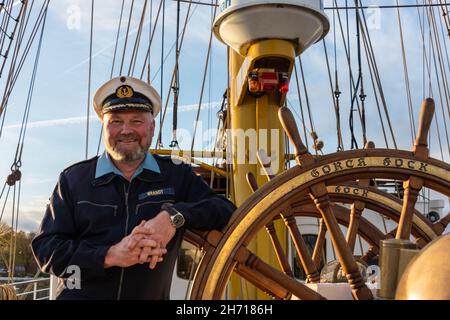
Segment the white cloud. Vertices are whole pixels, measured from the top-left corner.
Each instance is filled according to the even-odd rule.
[[[27,124],[28,129],[41,128],[70,125],[78,125],[86,123],[86,116],[81,116],[79,117],[74,117],[55,119],[38,121],[30,122]],[[182,105],[178,107],[180,112],[187,112],[196,111],[198,108],[198,104],[192,104],[188,105]],[[214,109],[218,108],[222,102],[216,101],[217,102],[202,103],[201,110]],[[14,124],[3,127],[5,131],[6,130],[17,129],[21,127],[21,124]],[[98,121],[98,117],[95,115],[91,115],[89,118],[89,122],[94,122]],[[173,107],[167,106],[167,114],[173,113]]]
[[[71,117],[69,118],[65,118],[48,120],[29,122],[27,126],[28,126],[29,129],[34,128],[41,128],[46,127],[59,126],[75,124],[81,124],[86,122],[86,117]],[[4,128],[5,130],[9,129],[13,129],[20,128],[22,124],[16,124],[12,125],[6,126]],[[98,118],[95,116],[90,116],[89,120],[90,122],[95,120]]]

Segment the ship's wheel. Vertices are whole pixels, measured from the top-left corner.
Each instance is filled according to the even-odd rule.
[[[220,232],[214,231],[202,237],[191,233],[186,239],[204,248],[205,252],[196,274],[190,295],[191,299],[221,299],[233,271],[273,297],[287,299],[293,295],[301,299],[322,299],[321,295],[293,278],[286,256],[282,250],[273,227],[273,220],[283,219],[291,235],[309,282],[317,282],[319,278],[317,267],[320,256],[320,243],[328,232],[335,251],[352,290],[354,299],[372,299],[372,292],[366,287],[353,254],[354,242],[358,234],[372,246],[363,258],[367,259],[378,254],[379,240],[394,236],[400,239],[409,239],[412,234],[421,247],[441,233],[448,222],[448,216],[434,226],[413,210],[419,193],[424,186],[450,197],[450,164],[428,157],[427,137],[434,111],[434,101],[428,98],[422,107],[418,136],[412,152],[369,148],[336,153],[316,158],[311,155],[301,141],[294,119],[287,108],[280,108],[280,119],[286,132],[294,146],[298,165],[275,177],[271,177],[271,181],[259,189],[238,208],[228,225]],[[278,270],[266,263],[246,247],[263,227],[269,231],[282,271]],[[319,232],[316,249],[311,258],[295,222],[295,216],[307,216],[320,217],[323,222]],[[369,185],[370,181],[378,178],[404,181],[404,192],[403,203]],[[398,222],[398,228],[386,234],[360,216],[365,207],[376,211]],[[351,211],[332,202],[352,203]],[[347,240],[338,224],[348,227]]]

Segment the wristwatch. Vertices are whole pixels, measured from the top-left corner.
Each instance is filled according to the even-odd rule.
[[[184,225],[185,221],[185,219],[183,215],[177,210],[175,209],[171,203],[164,203],[161,207],[161,209],[167,211],[169,214],[171,221],[173,227],[177,229]]]

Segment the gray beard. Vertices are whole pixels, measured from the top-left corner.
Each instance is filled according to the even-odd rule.
[[[109,150],[107,150],[109,154],[112,158],[113,160],[122,162],[126,163],[144,159],[146,154],[147,150],[143,148],[140,146],[139,148],[133,151],[129,151],[125,152],[119,151],[114,148],[112,148]]]

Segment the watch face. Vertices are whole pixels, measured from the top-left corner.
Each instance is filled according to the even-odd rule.
[[[184,224],[185,220],[183,216],[184,215],[182,215],[178,213],[172,217],[172,222],[175,228],[179,228],[180,227]]]

